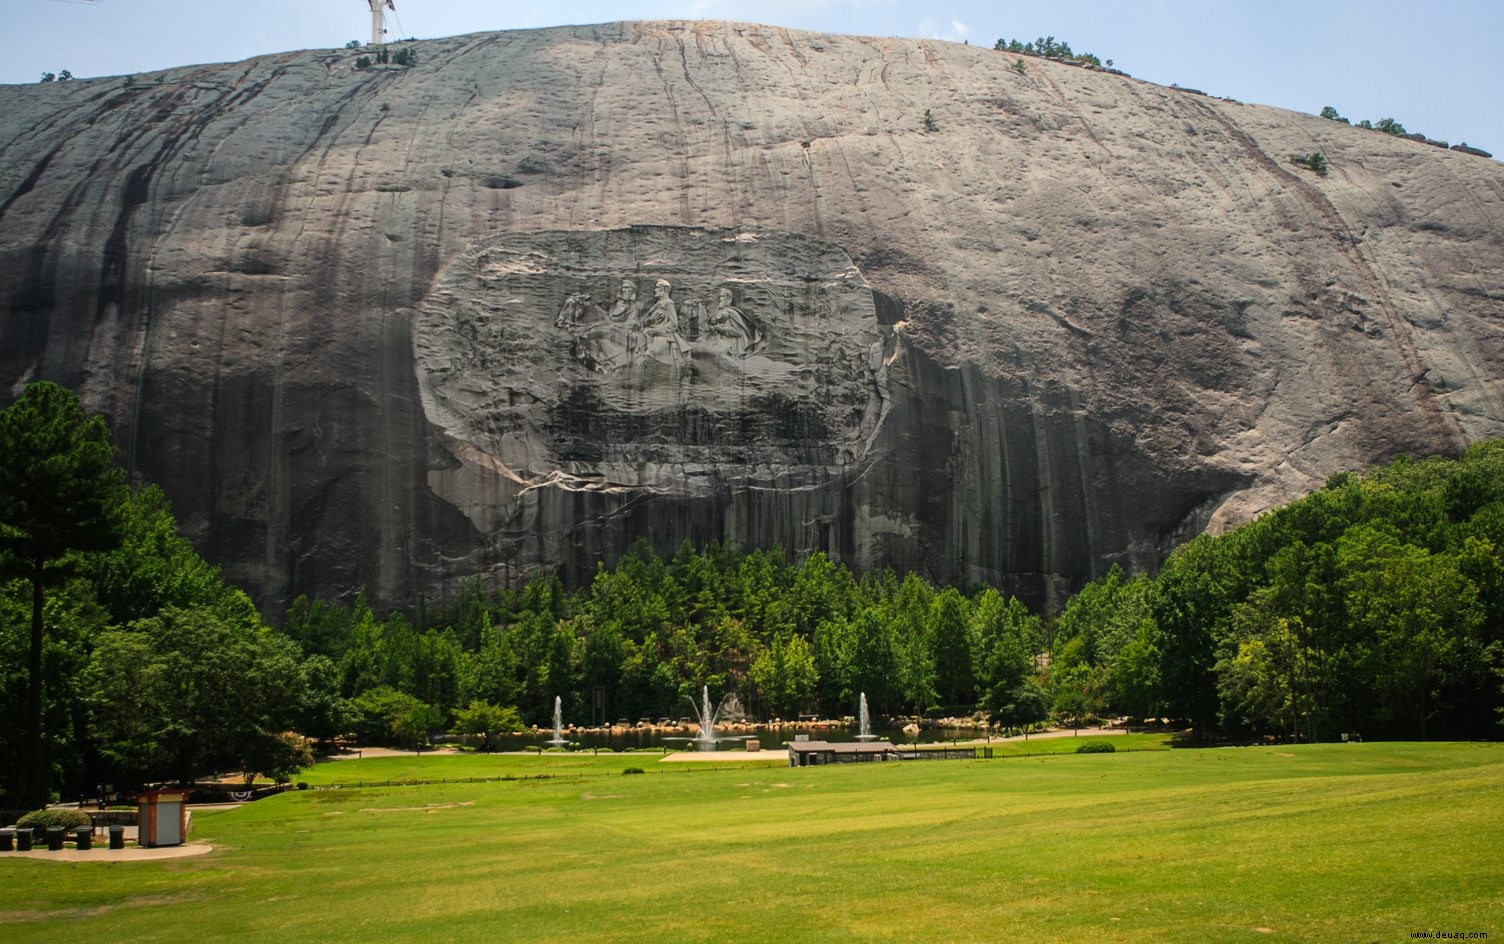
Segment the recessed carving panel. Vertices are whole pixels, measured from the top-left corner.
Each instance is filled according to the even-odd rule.
[[[485,467],[523,487],[662,491],[699,495],[738,483],[787,487],[826,481],[862,460],[887,404],[883,329],[878,324],[872,292],[847,254],[826,242],[787,233],[712,231],[671,227],[639,227],[617,231],[507,234],[474,244],[447,265],[417,312],[413,336],[425,412],[448,436],[451,450],[469,465]]]

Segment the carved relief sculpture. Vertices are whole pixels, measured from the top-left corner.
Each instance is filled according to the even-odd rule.
[[[677,308],[671,296],[672,288],[671,283],[665,279],[657,279],[654,289],[655,301],[642,320],[642,352],[645,357],[665,366],[680,367],[686,352],[683,342],[678,333],[679,325]]]
[[[479,528],[525,529],[536,489],[695,494],[751,484],[760,488],[805,487],[845,475],[865,460],[888,405],[884,359],[892,337],[878,323],[872,293],[844,251],[814,238],[785,233],[708,231],[676,227],[639,227],[617,231],[513,233],[481,241],[447,263],[414,318],[414,347],[424,409],[459,465],[432,480],[437,495],[450,495]],[[609,309],[595,303],[591,293],[615,285]],[[651,278],[652,304],[639,301],[639,288]],[[497,499],[478,505],[463,498],[480,492]]]
[[[637,344],[637,334],[641,313],[635,283],[629,279],[622,279],[613,307],[604,313],[595,305],[588,294],[574,293],[567,298],[556,320],[556,327],[573,329],[576,334],[571,350],[577,361],[592,371],[606,373],[614,371],[630,363]]]
[[[718,290],[716,308],[707,315],[702,338],[705,345],[715,351],[731,357],[743,357],[753,352],[762,342],[761,332],[753,321],[735,306],[732,289],[728,286],[723,286]]]

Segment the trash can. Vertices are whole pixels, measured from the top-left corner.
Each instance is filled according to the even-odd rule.
[[[32,846],[33,832],[32,828],[17,828],[15,832],[18,851],[27,852],[32,851]]]
[[[92,826],[80,826],[75,828],[74,834],[74,838],[76,849],[82,851],[87,851],[92,849],[92,835],[93,831]]]
[[[124,831],[125,827],[122,825],[110,825],[108,828],[108,848],[112,850],[120,850],[124,848]]]
[[[59,826],[51,826],[46,828],[46,837],[47,847],[49,851],[62,851],[64,847],[64,843],[66,836],[66,828]]]
[[[12,827],[0,828],[0,852],[8,852],[13,851],[14,847],[16,830]]]

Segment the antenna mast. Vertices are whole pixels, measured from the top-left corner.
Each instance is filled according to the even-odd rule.
[[[372,34],[371,45],[381,45],[385,43],[384,9],[390,9],[395,12],[394,0],[367,0],[372,14]]]

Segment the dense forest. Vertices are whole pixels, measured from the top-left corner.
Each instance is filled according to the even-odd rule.
[[[421,743],[443,730],[488,734],[549,721],[557,695],[571,724],[686,716],[695,692],[737,693],[753,718],[854,714],[860,692],[879,714],[974,714],[1005,726],[1097,716],[1162,717],[1234,737],[1492,737],[1499,733],[1504,633],[1504,442],[1479,443],[1458,459],[1401,460],[1365,475],[1337,474],[1320,491],[1220,537],[1198,537],[1172,554],[1155,576],[1108,572],[1048,618],[1030,612],[1003,588],[940,588],[916,574],[857,574],[817,553],[797,559],[777,548],[690,547],[663,560],[645,543],[577,589],[541,573],[517,589],[471,581],[452,599],[379,615],[357,593],[352,604],[299,598],[276,629],[182,539],[159,489],[127,486],[107,446],[108,432],[62,387],[36,383],[0,417],[0,767],[0,808],[35,805],[50,791],[183,778],[226,769],[286,774],[309,761],[309,741],[352,735],[368,743]]]
[[[358,701],[370,690],[396,689],[445,713],[473,701],[518,706],[524,722],[546,723],[558,694],[572,723],[689,716],[691,700],[705,684],[716,694],[735,691],[754,718],[788,718],[803,712],[850,716],[862,691],[875,711],[890,713],[945,709],[970,714],[981,697],[993,711],[1002,711],[1035,670],[1034,655],[1043,644],[1042,622],[1016,601],[988,588],[969,596],[910,574],[900,578],[889,570],[858,577],[818,552],[794,564],[780,548],[745,551],[714,545],[701,554],[686,544],[669,560],[659,559],[644,542],[612,568],[601,567],[590,584],[570,594],[552,575],[538,575],[518,591],[489,591],[473,582],[448,606],[379,618],[360,600],[351,609],[299,598],[287,616],[284,631],[308,653],[334,666],[342,697]]]
[[[515,593],[471,586],[448,608],[420,611],[416,625],[399,613],[381,621],[361,603],[352,610],[300,599],[287,618],[285,630],[301,647],[339,667],[343,698],[384,687],[407,693],[443,713],[472,700],[519,707],[525,721],[544,723],[557,693],[572,720],[679,716],[702,683],[717,691],[738,691],[757,717],[852,714],[859,691],[882,713],[983,713],[1005,726],[1086,716],[1179,719],[1204,731],[1330,740],[1344,733],[1382,737],[1493,736],[1499,731],[1504,660],[1504,441],[1477,444],[1459,459],[1401,460],[1363,476],[1336,474],[1322,490],[1220,537],[1201,536],[1174,552],[1155,576],[1128,577],[1116,568],[1075,595],[1059,615],[1043,620],[994,587],[962,591],[886,571],[857,576],[818,553],[792,563],[781,550],[681,549],[666,561],[644,545],[573,594],[545,575]]]
[[[1384,737],[1494,737],[1500,732],[1504,652],[1504,441],[1477,443],[1458,459],[1399,460],[1364,476],[1336,473],[1323,489],[1220,537],[1200,536],[1172,553],[1156,576],[1127,579],[1117,571],[1081,590],[1053,623],[1051,675],[1056,685],[1079,685],[1096,709],[1130,715],[1165,715],[1189,720],[1201,728],[1330,740],[1345,732]]]

